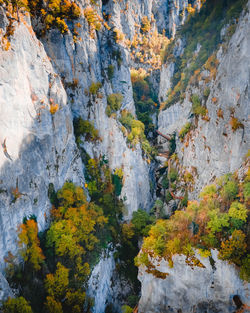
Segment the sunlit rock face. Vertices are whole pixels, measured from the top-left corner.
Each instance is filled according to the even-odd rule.
[[[220,62],[216,78],[210,85],[210,94],[205,105],[208,111],[208,120],[199,119],[197,127],[191,134],[191,138],[188,144],[184,144],[177,140],[177,153],[184,167],[189,168],[193,166],[197,169],[197,178],[195,182],[195,189],[191,197],[196,197],[203,187],[215,178],[229,172],[233,172],[240,167],[248,150],[248,143],[250,139],[250,130],[248,117],[250,113],[249,99],[250,95],[249,86],[250,60],[250,56],[248,52],[250,48],[250,30],[249,14],[246,14],[240,21],[236,31],[231,39],[226,53],[218,52],[217,57]],[[190,96],[191,92],[202,97],[203,84],[202,80],[199,87],[195,87],[187,93],[186,97],[182,103],[178,103],[159,113],[158,123],[159,129],[165,133],[171,133],[175,132],[178,134],[181,129],[190,119],[192,103],[190,101]],[[231,127],[232,116],[242,123],[242,126],[235,130]],[[218,115],[219,110],[223,113],[223,118]],[[163,77],[166,69],[165,68],[162,73]]]
[[[48,196],[48,190],[49,184],[53,184],[56,190],[61,187],[68,178],[78,184],[84,184],[83,167],[74,139],[71,110],[67,102],[67,96],[59,76],[55,72],[42,45],[36,38],[28,18],[24,18],[21,24],[15,23],[15,32],[11,42],[11,48],[7,51],[1,51],[0,66],[0,79],[1,83],[0,94],[0,139],[1,143],[0,158],[0,245],[1,267],[3,263],[3,256],[9,251],[16,253],[17,228],[25,216],[34,214],[37,218],[40,229],[44,229],[51,205]],[[52,105],[59,109],[53,115],[50,111]]]
[[[1,98],[0,137],[2,148],[0,155],[1,211],[0,209],[2,235],[0,243],[0,250],[3,256],[9,250],[15,250],[16,230],[24,216],[33,214],[37,216],[39,228],[44,229],[50,206],[50,202],[47,195],[48,187],[51,182],[57,190],[68,179],[83,185],[83,166],[75,143],[72,124],[73,116],[80,116],[85,119],[93,120],[100,133],[102,141],[96,145],[84,142],[83,146],[91,156],[107,155],[112,169],[123,168],[125,175],[121,197],[125,199],[126,208],[125,219],[130,219],[133,212],[139,208],[148,209],[152,203],[149,180],[149,167],[139,145],[133,150],[129,148],[121,131],[118,119],[108,118],[105,113],[107,103],[106,96],[111,93],[121,93],[123,97],[122,109],[126,109],[135,114],[129,64],[129,52],[121,46],[122,63],[120,67],[112,58],[111,53],[107,48],[107,40],[105,30],[93,39],[89,34],[89,27],[85,18],[80,19],[81,27],[78,32],[81,40],[75,43],[71,32],[64,36],[56,30],[51,30],[44,39],[38,40],[27,15],[21,15],[20,23],[14,22],[15,31],[11,39],[11,50],[1,49],[1,87],[0,92]],[[107,1],[99,1],[97,8],[99,15],[103,9],[113,14],[113,21],[117,28],[124,32],[131,40],[134,36],[136,23],[141,23],[142,18],[154,14],[158,30],[169,29],[169,33],[173,32],[169,22],[170,10],[174,3],[167,1],[138,1],[130,3]],[[89,97],[85,92],[93,81],[103,82],[102,93],[104,98],[96,99],[89,108]],[[105,71],[111,60],[114,67],[114,76],[111,83],[107,81]],[[1,7],[0,26],[4,32],[9,22]],[[86,1],[79,1],[82,10],[90,4]],[[58,111],[52,115],[50,111],[51,106],[58,106]],[[186,1],[181,1],[177,4],[180,8],[187,5]],[[78,83],[74,89],[69,86],[74,81]],[[177,9],[171,16],[179,14]],[[127,7],[126,14],[120,14]],[[18,192],[15,196],[14,188]],[[37,24],[33,20],[35,28]]]
[[[74,41],[71,26],[68,34],[63,35],[57,30],[52,30],[39,40],[34,30],[37,26],[35,20],[32,27],[29,16],[21,16],[20,23],[14,22],[15,32],[11,39],[11,48],[7,51],[0,47],[0,207],[0,269],[4,268],[3,258],[8,252],[17,253],[17,228],[25,216],[36,215],[40,231],[44,230],[48,224],[51,205],[48,194],[49,186],[58,191],[67,179],[84,187],[84,166],[80,157],[80,152],[76,145],[73,128],[73,118],[78,117],[92,121],[99,131],[100,141],[96,142],[83,141],[81,147],[92,157],[106,156],[112,171],[121,167],[124,173],[121,197],[125,204],[124,220],[130,220],[134,211],[140,208],[147,210],[151,208],[154,200],[150,186],[150,165],[139,144],[131,150],[121,130],[119,119],[121,110],[125,109],[135,115],[135,110],[130,73],[130,67],[136,65],[131,59],[128,47],[124,44],[111,43],[105,28],[90,37],[89,26],[84,16],[79,19],[81,26],[78,30],[80,40]],[[206,104],[210,122],[200,120],[189,145],[183,150],[183,145],[177,139],[177,152],[184,166],[197,168],[198,177],[192,197],[196,197],[201,188],[214,177],[237,169],[241,163],[246,152],[249,139],[249,125],[246,120],[249,113],[249,51],[250,47],[249,22],[249,15],[241,19],[239,25],[226,54],[220,53],[218,57],[221,63],[216,80],[211,87],[211,92]],[[207,312],[216,312],[212,297],[218,300],[218,306],[227,313],[227,307],[234,308],[232,297],[238,293],[245,302],[246,288],[238,278],[235,270],[232,266],[217,260],[217,268],[215,272],[209,265],[208,261],[204,261],[207,266],[203,278],[199,269],[193,270],[182,265],[183,261],[179,256],[176,263],[176,269],[169,270],[166,264],[161,266],[172,273],[166,280],[159,280],[141,270],[139,278],[142,283],[142,296],[139,308],[140,312],[167,312],[169,305],[176,313],[182,307],[175,304],[182,304],[184,313],[191,309],[191,301],[196,301],[187,283],[191,282],[198,295],[199,303],[195,304],[198,311],[204,313],[204,304]],[[114,1],[97,1],[96,9],[101,17],[103,12],[111,13],[114,26],[132,40],[144,16],[155,18],[153,25],[161,34],[165,30],[168,37],[174,37],[178,28],[182,25],[187,17],[184,8],[191,4],[199,9],[200,1],[175,0],[154,0]],[[119,279],[115,270],[115,262],[112,253],[108,256],[103,254],[94,268],[89,281],[89,294],[97,300],[93,312],[100,313],[104,312],[106,304],[113,303],[119,308],[120,302],[116,295],[129,294],[129,289]],[[178,132],[189,119],[191,105],[188,94],[185,100],[160,113],[157,125],[161,131],[168,133]],[[160,102],[165,101],[174,74],[175,64],[165,64],[159,72],[158,85]],[[123,96],[122,106],[115,117],[108,117],[105,112],[107,105],[107,95],[120,92]],[[245,126],[234,132],[230,127],[230,108],[234,109],[235,115]],[[12,294],[4,277],[0,275],[0,299]],[[92,82],[101,82],[100,97],[89,96],[88,91]],[[8,24],[8,19],[0,7],[0,28],[5,31]],[[175,56],[181,56],[185,42],[179,40],[175,50]],[[108,79],[107,69],[110,64],[114,67],[113,79]],[[118,63],[112,52],[120,50],[122,62]],[[82,10],[90,5],[89,1],[78,0]],[[220,107],[224,113],[224,118],[219,120],[216,113]],[[217,105],[212,101],[214,97],[218,98]],[[193,92],[199,93],[199,88]]]
[[[177,313],[182,312],[189,313],[193,312],[202,313],[206,312],[210,313],[223,312],[227,313],[234,312],[237,308],[237,296],[244,305],[249,305],[249,284],[243,281],[239,278],[238,273],[234,265],[231,265],[224,261],[217,259],[218,252],[214,250],[212,253],[213,262],[210,263],[209,258],[203,258],[198,255],[196,255],[204,267],[192,267],[185,262],[185,256],[181,255],[177,255],[173,257],[174,267],[170,268],[167,261],[163,260],[159,261],[155,260],[156,269],[164,273],[169,273],[165,279],[160,279],[151,274],[147,273],[141,267],[138,277],[142,284],[141,297],[139,304],[139,312],[156,313],[156,312]]]

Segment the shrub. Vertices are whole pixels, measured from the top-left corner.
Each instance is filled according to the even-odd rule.
[[[231,117],[231,118],[230,122],[229,122],[231,126],[233,131],[235,132],[236,130],[240,128],[244,128],[243,124],[235,117]]]
[[[122,313],[133,313],[134,309],[133,311],[133,307],[132,309],[131,307],[127,305],[123,305],[122,308]]]
[[[3,313],[31,313],[33,312],[30,305],[29,304],[26,300],[26,299],[22,297],[14,298],[10,298],[9,296],[8,300],[7,300],[4,302],[2,307]]]
[[[99,31],[101,28],[100,18],[96,10],[90,7],[87,7],[84,11],[84,15],[87,20],[88,23],[92,29]]]
[[[245,182],[243,186],[243,194],[245,199],[248,200],[249,200],[250,196],[250,182]]]
[[[68,21],[78,19],[81,15],[81,11],[79,6],[73,1],[63,0],[65,1],[60,1],[54,0],[48,1],[20,0],[22,1],[11,0],[12,3],[19,6],[19,8],[25,8],[30,12],[32,17],[39,16],[41,21],[43,25],[42,33],[54,27],[58,28],[62,34],[68,32],[68,27],[66,23],[66,18]]]
[[[76,139],[77,144],[79,145],[81,142],[81,136],[85,136],[85,140],[90,141],[96,141],[100,139],[98,130],[94,127],[93,123],[89,122],[88,120],[84,120],[80,117],[79,117],[74,120],[74,131]]]
[[[107,102],[110,107],[112,111],[116,111],[120,109],[121,107],[122,102],[123,98],[122,94],[116,93],[118,94],[113,93],[115,94],[110,94],[107,98]]]
[[[204,91],[204,97],[208,98],[210,93],[210,88],[206,88]]]
[[[102,86],[101,82],[92,82],[89,88],[89,93],[92,95],[96,95]]]
[[[175,168],[171,168],[169,174],[169,178],[171,182],[172,182],[176,181],[178,176],[178,172]]]
[[[113,65],[109,65],[107,70],[108,74],[108,79],[111,80],[113,79],[114,73],[114,66]]]
[[[193,94],[191,97],[192,105],[192,112],[196,115],[202,115],[202,116],[206,115],[206,108],[202,106],[201,107],[199,96],[197,94]]]
[[[189,131],[191,129],[191,125],[193,125],[189,122],[187,122],[181,129],[179,133],[179,137],[181,140],[182,142],[185,136]]]
[[[148,33],[149,32],[151,27],[150,22],[147,16],[145,16],[142,18],[141,25],[142,23],[141,27],[141,31],[144,33]]]
[[[50,112],[53,116],[59,109],[59,105],[57,104],[52,103],[51,105],[50,103]]]
[[[129,112],[125,110],[124,109],[121,113],[121,115],[120,122],[127,128],[128,132],[127,139],[128,137],[128,142],[134,146],[138,144],[140,142],[142,148],[144,152],[149,158],[157,152],[151,147],[151,146],[146,137],[144,133],[145,129],[145,125],[140,121],[134,119],[133,115]]]
[[[243,199],[241,196],[239,201],[233,201],[233,197],[227,197],[229,202],[227,206],[224,205],[224,189],[230,185],[230,193],[233,189],[233,195],[242,194],[243,188],[242,184],[230,173],[216,180],[215,184],[205,187],[200,195],[201,201],[188,201],[187,207],[181,210],[176,210],[174,214],[168,219],[162,220],[157,220],[156,224],[151,227],[148,237],[145,238],[140,252],[135,261],[137,266],[144,264],[150,272],[151,267],[149,259],[149,256],[155,258],[160,262],[161,258],[169,261],[169,266],[173,266],[172,256],[175,254],[182,254],[186,256],[186,263],[192,266],[203,266],[198,259],[195,259],[194,249],[198,249],[204,257],[210,256],[210,250],[215,248],[219,250],[219,257],[224,260],[227,260],[241,267],[240,274],[245,280],[249,279],[249,256],[247,253],[247,227],[242,226],[247,222],[247,213],[246,206],[248,205],[243,203]],[[231,186],[232,182],[236,184],[236,188]],[[236,228],[240,226],[241,230]]]

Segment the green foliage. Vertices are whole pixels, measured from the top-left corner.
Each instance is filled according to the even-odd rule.
[[[121,116],[119,120],[127,130],[128,132],[127,137],[128,141],[132,146],[136,146],[137,144],[141,143],[141,146],[145,154],[146,154],[150,159],[154,153],[155,155],[155,152],[146,138],[145,134],[144,133],[145,128],[144,124],[140,121],[134,119],[133,115],[129,112],[125,110],[121,111]]]
[[[186,134],[190,131],[191,127],[192,124],[189,122],[187,122],[181,129],[179,133],[179,137],[182,141],[183,140]]]
[[[113,65],[109,65],[107,69],[108,77],[109,80],[112,80],[114,75],[114,66]]]
[[[100,139],[98,130],[94,127],[93,123],[89,122],[88,120],[84,120],[80,117],[79,117],[75,119],[74,120],[74,131],[76,139],[76,143],[79,145],[82,141],[81,140],[81,136],[85,136],[85,140],[88,141],[96,141]]]
[[[210,93],[210,88],[206,88],[204,91],[204,97],[208,98]]]
[[[173,198],[170,192],[168,190],[166,193],[165,199],[166,203],[169,203]]]
[[[98,92],[102,86],[102,83],[100,82],[92,82],[89,88],[89,93],[92,95],[97,95]]]
[[[172,167],[169,172],[169,176],[170,182],[175,182],[177,180],[178,176],[178,171],[176,169]]]
[[[202,106],[201,107],[199,96],[197,94],[193,94],[191,97],[192,105],[192,112],[196,115],[202,115],[202,116],[206,115],[206,108]]]
[[[245,280],[249,282],[250,282],[250,254],[246,254],[248,255],[242,260],[242,265],[240,271],[240,275],[241,279]]]
[[[51,204],[56,205],[57,203],[57,198],[56,193],[54,188],[54,184],[53,183],[49,183],[48,190],[48,197],[50,200]]]
[[[123,178],[124,174],[122,168],[119,169],[117,168],[114,173],[113,175],[112,173],[112,182],[114,185],[114,190],[115,194],[117,197],[121,195],[121,192],[123,184]]]
[[[122,308],[122,313],[133,313],[133,308],[131,308],[131,307],[127,305],[123,305]]]
[[[133,225],[134,229],[138,236],[147,236],[150,226],[154,221],[154,218],[149,215],[146,211],[139,209],[138,210],[138,211],[133,212],[133,216],[131,221]]]
[[[152,271],[152,265],[150,264],[148,256],[158,258],[164,257],[168,261],[170,266],[174,265],[171,257],[175,254],[185,254],[187,264],[204,267],[196,257],[195,259],[194,249],[199,249],[203,256],[209,256],[211,247],[219,250],[219,257],[224,260],[227,260],[241,267],[241,275],[245,280],[249,279],[249,269],[246,268],[249,264],[249,258],[247,255],[247,211],[242,194],[244,186],[237,180],[235,175],[228,174],[216,180],[216,183],[205,187],[200,195],[200,202],[194,201],[188,201],[186,209],[179,211],[178,209],[169,219],[163,220],[157,220],[156,224],[151,227],[148,237],[144,238],[144,242],[140,253],[136,259],[137,266],[144,264],[149,272]],[[235,197],[239,198],[235,202]],[[230,191],[226,193],[225,189]]]
[[[135,105],[136,110],[136,114],[138,118],[145,126],[145,134],[147,135],[154,130],[154,126],[151,115],[155,112],[157,112],[158,101],[157,96],[153,87],[146,75],[143,71],[131,70],[131,78],[133,89],[133,94]]]
[[[245,200],[249,200],[250,196],[250,182],[245,182],[243,186],[243,192]]]
[[[215,233],[220,232],[225,228],[229,226],[229,218],[228,214],[224,213],[220,213],[218,209],[217,210],[213,210],[209,212],[209,216],[210,220],[207,225],[207,227],[213,235],[214,232]]]
[[[176,147],[176,133],[174,133],[171,137],[171,138],[169,142],[169,156],[173,155],[175,153]]]
[[[18,297],[16,298],[9,298],[4,302],[2,307],[3,313],[31,313],[33,312],[31,307],[24,297]]]
[[[222,184],[221,195],[224,199],[225,200],[231,201],[235,199],[238,193],[238,186],[236,180],[230,175],[226,175],[221,178],[220,184]]]
[[[107,115],[108,116],[110,117],[112,113],[113,113],[117,111],[121,108],[123,98],[122,94],[114,94],[116,93],[108,95],[107,100],[108,105],[107,106],[106,111],[105,111]]]

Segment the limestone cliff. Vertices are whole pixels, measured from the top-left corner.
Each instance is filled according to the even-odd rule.
[[[167,93],[172,86],[172,80],[176,70],[175,60],[170,59],[162,65],[161,53],[187,19],[189,13],[199,10],[203,1],[171,0],[101,1],[77,0],[82,15],[75,21],[67,20],[68,30],[64,35],[55,27],[45,33],[41,32],[41,19],[37,16],[32,16],[23,9],[17,16],[9,16],[7,6],[0,0],[0,143],[0,269],[4,270],[4,258],[9,251],[16,255],[17,249],[17,229],[25,216],[36,215],[40,231],[48,227],[51,204],[49,198],[51,191],[60,189],[67,179],[83,187],[85,182],[82,154],[87,154],[92,158],[106,157],[113,172],[117,169],[123,170],[123,187],[120,197],[125,203],[124,221],[129,221],[134,211],[140,208],[149,211],[155,199],[150,174],[154,165],[150,165],[150,159],[140,143],[131,146],[119,120],[122,110],[128,110],[136,119],[136,110],[133,97],[130,69],[144,67],[150,74],[160,102],[167,101]],[[190,96],[193,92],[203,97],[205,83],[201,81],[196,87],[190,86],[183,102],[174,103],[171,107],[160,112],[157,127],[164,133],[178,133],[186,122],[195,121],[197,127],[182,141],[177,137],[177,154],[183,168],[196,170],[195,184],[189,197],[196,198],[201,188],[215,177],[239,168],[246,153],[249,139],[249,125],[246,118],[249,113],[249,66],[250,30],[249,13],[240,18],[236,31],[226,50],[220,49],[217,53],[219,64],[216,78],[209,83],[210,93],[206,100],[207,120],[192,118]],[[114,253],[106,251],[108,256],[104,253],[93,270],[89,283],[89,293],[96,301],[94,312],[103,313],[108,302],[114,302],[117,309],[128,294],[130,286],[125,287],[125,283],[120,281],[115,270]],[[183,268],[182,264],[178,268],[178,283],[175,287],[176,270],[172,270],[172,276],[160,282],[141,270],[139,279],[142,283],[142,295],[139,308],[141,312],[165,310],[171,294],[172,302],[177,301],[168,290],[181,290],[180,295],[189,298],[187,280],[191,279],[196,290],[201,289],[194,283],[200,272],[192,276],[191,269],[185,270],[188,274],[181,281]],[[208,263],[203,283],[212,283],[211,275],[216,276],[215,283],[218,292],[230,284],[222,279],[224,275],[236,283],[218,296],[218,303],[228,304],[234,292],[242,295],[246,292],[232,267],[218,261],[218,270],[214,273]],[[78,146],[74,135],[73,120],[78,117],[92,122],[99,134],[99,140],[91,141],[82,136],[82,142]],[[110,115],[106,114],[108,98],[112,94],[122,94],[122,106]],[[182,37],[175,42],[173,54],[177,58],[181,58],[186,43]],[[12,293],[1,273],[0,278],[0,298],[5,298]],[[94,28],[85,10],[93,6],[100,27]],[[205,305],[213,299],[213,292],[204,288],[199,299]],[[187,313],[193,303],[186,301],[183,311]],[[92,83],[100,85],[97,92],[91,92]],[[232,121],[235,117],[239,123],[237,129],[232,128]],[[170,306],[177,310],[183,306],[174,306],[171,301]],[[168,145],[163,139],[162,146],[167,149]],[[167,159],[159,157],[163,165]],[[155,115],[153,123],[157,124]],[[205,70],[204,77],[209,74]]]
[[[176,102],[168,108],[159,112],[158,123],[159,130],[164,134],[176,134],[176,150],[178,161],[178,168],[192,173],[192,182],[193,186],[189,192],[189,199],[197,199],[200,192],[206,184],[214,182],[215,178],[240,169],[249,148],[249,87],[250,61],[249,57],[250,33],[249,14],[250,2],[240,18],[234,34],[227,45],[226,50],[221,47],[215,52],[218,63],[217,74],[212,80],[208,79],[209,71],[203,71],[197,81],[188,85],[184,99]],[[156,269],[163,273],[167,273],[166,278],[157,278],[142,267],[138,277],[142,284],[142,294],[139,304],[139,312],[232,312],[241,306],[237,300],[238,299],[244,303],[248,313],[249,303],[249,284],[239,279],[237,270],[234,266],[222,261],[217,258],[217,252],[213,251],[214,266],[210,265],[208,259],[200,259],[205,268],[191,267],[184,263],[184,256],[174,256],[174,265],[171,269],[165,260],[153,260]],[[168,98],[166,92],[172,85],[176,65],[172,59],[162,66],[159,97],[162,102]],[[195,93],[207,110],[204,116],[195,116],[193,109],[192,97]],[[182,60],[185,43],[179,39],[175,44],[174,55]],[[169,142],[160,135],[158,141],[163,151],[169,149]],[[179,200],[171,200],[164,210],[169,213]],[[193,122],[194,126],[183,138],[181,134],[185,124],[189,127]],[[163,168],[166,161],[166,156],[157,157]],[[221,39],[225,34],[225,27],[221,32]],[[204,97],[206,86],[209,93]],[[197,50],[201,49],[198,43]],[[237,127],[233,124],[238,121]]]

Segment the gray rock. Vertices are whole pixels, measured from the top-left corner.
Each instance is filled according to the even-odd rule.
[[[248,295],[250,285],[240,279],[237,271],[234,265],[231,265],[224,261],[218,259],[216,250],[212,250],[212,257],[215,263],[212,267],[208,258],[203,258],[196,252],[196,256],[205,267],[192,267],[186,264],[184,255],[175,255],[173,258],[174,265],[171,269],[166,260],[153,260],[153,263],[160,272],[170,274],[164,279],[157,278],[152,274],[146,273],[144,268],[140,267],[138,278],[142,282],[141,297],[139,304],[139,312],[155,313],[159,312],[174,313],[182,312],[189,313],[193,312],[202,313],[206,312],[213,313],[230,313],[235,311],[236,307],[232,297],[239,296],[243,304],[250,305],[250,300]]]

